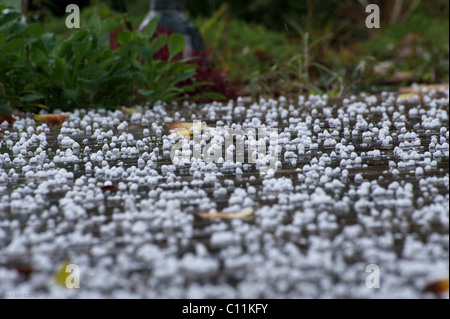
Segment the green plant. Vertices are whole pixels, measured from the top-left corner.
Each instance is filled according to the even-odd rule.
[[[155,36],[157,23],[154,19],[145,32],[133,31],[125,31],[119,34],[117,40],[120,45],[115,51],[110,48],[109,38],[110,32],[121,25],[121,21],[114,16],[102,21],[98,14],[93,14],[85,27],[75,31],[67,38],[43,31],[39,24],[24,24],[19,21],[20,13],[13,11],[0,15],[0,98],[15,107],[24,108],[45,105],[52,109],[72,110],[79,107],[114,107],[129,103],[146,103],[153,104],[158,101],[167,102],[177,101],[197,87],[206,84],[196,82],[194,76],[197,65],[188,63],[189,59],[174,59],[184,49],[184,38],[178,34]],[[169,61],[154,60],[154,54],[167,45],[170,53]]]

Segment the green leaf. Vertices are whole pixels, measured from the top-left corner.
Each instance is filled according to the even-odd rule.
[[[18,19],[21,15],[21,13],[17,12],[8,12],[10,13],[0,15],[0,30],[10,22]]]
[[[178,73],[191,70],[195,70],[199,67],[198,66],[197,64],[189,64],[181,63],[179,60],[178,62],[172,63],[169,68],[170,72],[177,73]]]
[[[0,51],[2,55],[9,53],[13,51],[18,51],[24,48],[27,43],[28,42],[24,39],[17,39],[10,41],[3,46]]]
[[[168,36],[166,34],[162,34],[164,35],[161,35],[152,40],[150,47],[154,55],[156,53],[166,45]]]
[[[182,72],[177,75],[174,81],[176,83],[182,82],[194,76],[195,75],[195,71],[184,71],[186,72]]]
[[[117,41],[120,45],[124,45],[126,42],[130,41],[132,34],[131,36],[131,32],[127,31],[126,31],[119,33],[117,37]]]
[[[150,46],[146,44],[139,44],[135,46],[136,51],[140,54],[147,59],[152,59],[155,52],[153,51],[152,50]]]
[[[50,33],[46,33],[41,36],[41,40],[47,52],[50,53],[53,49],[56,43],[56,38],[54,34]]]
[[[151,39],[156,31],[158,23],[158,19],[156,18],[155,18],[150,21],[150,22],[146,27],[144,31],[144,33],[147,37]]]
[[[147,97],[155,93],[153,90],[149,90],[139,89],[138,92],[140,94],[146,97]]]
[[[185,46],[185,42],[184,38],[181,34],[175,33],[170,36],[168,47],[170,55],[169,60],[170,62],[173,58],[175,56],[183,51]]]
[[[24,96],[19,97],[19,100],[22,102],[31,102],[43,99],[46,97],[42,94],[36,93],[31,93]]]
[[[120,27],[121,25],[120,21],[117,20],[112,18],[108,18],[108,19],[102,21],[100,32],[100,35],[111,31]]]

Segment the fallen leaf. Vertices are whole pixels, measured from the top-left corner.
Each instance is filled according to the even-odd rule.
[[[248,218],[254,213],[255,209],[253,207],[252,209],[248,209],[237,212],[228,213],[224,213],[218,212],[220,213],[214,213],[206,212],[198,213],[196,216],[204,218],[208,218],[210,219],[214,218],[227,219],[231,219],[238,218],[243,219]]]
[[[10,124],[16,121],[14,118],[8,115],[4,114],[0,114],[0,123],[3,123],[5,121],[9,123]]]
[[[142,109],[138,109],[122,107],[122,109],[121,109],[123,113],[123,114],[127,115],[135,113],[142,113],[145,111]]]
[[[436,295],[438,296],[441,294],[449,291],[449,278],[447,278],[445,279],[439,280],[431,283],[425,287],[425,291],[431,292]]]
[[[205,125],[198,125],[198,127],[195,123],[189,122],[174,122],[176,123],[172,123],[166,124],[167,127],[175,132],[180,135],[186,135],[191,134],[192,136],[193,132],[190,129],[196,126],[201,130],[207,129],[209,127]]]
[[[416,98],[416,97],[420,99],[422,97],[421,94],[415,93],[403,93],[398,95],[397,99],[409,99]]]
[[[49,124],[61,124],[69,118],[70,114],[66,113],[62,114],[49,114],[35,115],[35,119],[44,123]]]
[[[190,131],[183,129],[176,129],[173,131],[179,135],[193,135],[193,133],[194,132]]]
[[[22,264],[18,264],[18,265],[11,266],[10,269],[14,269],[15,270],[27,280],[34,271],[34,269],[29,265]]]
[[[68,260],[66,260],[60,265],[56,273],[55,274],[55,282],[59,285],[66,287],[66,282],[67,278],[70,274],[70,272],[66,272],[67,266],[71,264],[72,263]]]
[[[101,190],[104,192],[108,191],[112,191],[116,190],[116,185],[108,185],[101,187]]]
[[[126,130],[141,130],[147,128],[148,128],[148,126],[140,125],[132,125],[128,127],[127,126]]]
[[[449,83],[445,83],[447,84],[435,84],[423,85],[419,85],[407,87],[400,88],[398,91],[400,93],[413,93],[420,92],[424,89],[431,91],[448,90],[449,88]]]

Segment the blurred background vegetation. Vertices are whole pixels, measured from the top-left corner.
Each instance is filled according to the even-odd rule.
[[[339,96],[360,91],[377,92],[387,89],[393,89],[416,82],[421,83],[447,83],[449,79],[449,0],[424,1],[420,0],[332,0],[328,1],[296,0],[273,1],[267,0],[186,0],[186,13],[196,25],[204,39],[212,62],[217,69],[227,73],[231,82],[239,95],[264,96],[295,95],[311,92]],[[100,7],[105,16],[117,14],[122,16],[136,29],[149,11],[150,0],[73,0],[67,1],[31,0],[32,4],[29,13],[30,19],[40,20],[50,32],[68,32],[58,15],[65,15],[58,7],[65,8],[66,3],[80,3],[86,12],[94,7]],[[365,8],[368,3],[377,3],[381,10],[381,29],[367,29],[365,25],[366,15]],[[15,5],[21,1],[0,0]]]

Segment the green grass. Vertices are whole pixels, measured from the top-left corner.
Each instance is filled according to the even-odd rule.
[[[398,22],[393,25],[386,26],[375,32],[371,38],[361,44],[366,54],[371,54],[376,57],[379,61],[387,60],[394,61],[395,70],[400,71],[407,71],[412,73],[414,79],[425,82],[449,82],[449,22],[445,15],[441,16],[433,16],[427,15],[419,11],[414,13],[407,19]],[[413,43],[419,50],[417,54],[413,54],[401,59],[395,59],[396,52],[402,45],[402,41],[407,36],[413,34],[416,38]]]
[[[229,71],[230,77],[245,93],[271,95],[306,92],[325,93],[338,96],[352,91],[365,90],[376,91],[377,87],[385,89],[388,84],[394,89],[411,81],[432,82],[448,82],[449,76],[448,55],[449,57],[448,24],[448,11],[425,10],[421,5],[415,12],[406,19],[398,21],[391,25],[383,23],[381,29],[373,30],[366,30],[366,41],[360,34],[362,28],[354,29],[359,34],[354,34],[351,27],[345,29],[334,27],[330,21],[317,19],[299,18],[301,25],[296,25],[295,21],[286,24],[287,32],[271,30],[262,25],[232,19],[225,8],[221,8],[210,18],[197,17],[194,21],[202,33],[208,48],[214,53],[215,63],[223,69]],[[402,39],[410,33],[416,33],[421,35],[419,43],[421,50],[419,55],[406,57],[401,61],[395,60],[394,54]],[[384,61],[392,61],[393,69],[386,74],[374,72],[376,65]],[[402,82],[391,83],[391,78],[396,71],[407,71],[412,75]],[[351,26],[350,22],[343,21],[342,25]],[[347,39],[357,39],[352,42]]]
[[[230,72],[230,80],[236,80],[242,78],[248,78],[248,75],[257,72],[268,72],[275,61],[287,59],[297,53],[298,47],[298,39],[291,43],[289,38],[289,34],[268,30],[265,26],[234,20],[224,20],[211,26],[211,27],[202,34],[209,50],[213,51],[220,66],[224,69]],[[198,18],[193,21],[201,31],[207,20],[203,18]]]
[[[449,20],[443,17],[430,16],[417,12],[412,15],[407,19],[396,23],[392,25],[383,26],[372,35],[370,39],[362,43],[365,53],[373,55],[380,59],[387,59],[391,58],[394,50],[400,41],[407,35],[414,32],[415,33],[421,34],[428,44],[441,47],[442,46],[449,46]]]

